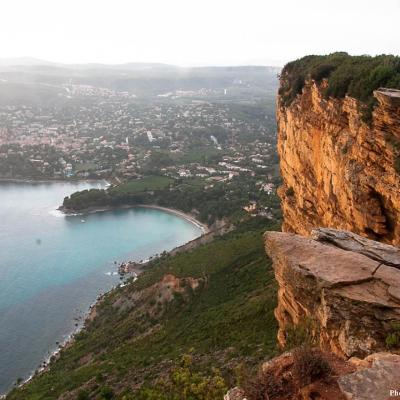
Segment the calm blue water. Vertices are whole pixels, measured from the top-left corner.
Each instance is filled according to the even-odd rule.
[[[141,208],[92,214],[84,216],[63,216],[54,211],[66,195],[78,190],[100,186],[96,183],[8,184],[2,183],[0,187],[0,393],[7,391],[18,377],[27,378],[43,359],[57,348],[56,341],[62,342],[83,320],[83,315],[96,297],[119,282],[119,276],[109,274],[117,271],[113,261],[135,260],[140,261],[164,250],[169,250],[200,235],[200,229],[182,218],[161,211]]]

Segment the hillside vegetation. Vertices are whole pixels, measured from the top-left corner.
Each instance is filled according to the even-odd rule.
[[[338,52],[323,56],[310,55],[286,64],[281,73],[281,85],[279,92],[285,105],[289,105],[302,90],[307,79],[313,79],[318,82],[325,78],[328,80],[328,86],[325,93],[327,97],[342,98],[348,95],[361,101],[368,105],[372,105],[374,100],[372,92],[380,87],[386,87],[400,89],[400,57],[389,55],[382,55],[374,57],[368,56],[351,56],[344,52]]]
[[[77,337],[73,345],[62,351],[59,360],[53,360],[49,372],[39,374],[28,384],[11,392],[7,398],[28,400],[45,399],[182,399],[182,393],[190,394],[189,398],[193,400],[221,398],[221,394],[241,377],[245,371],[252,371],[260,361],[273,355],[276,351],[276,323],[273,313],[276,303],[276,287],[270,260],[266,258],[263,248],[262,233],[267,229],[277,229],[264,219],[257,218],[242,222],[240,227],[208,244],[187,252],[171,256],[167,254],[151,263],[138,280],[116,289],[105,296],[97,308],[97,315]]]

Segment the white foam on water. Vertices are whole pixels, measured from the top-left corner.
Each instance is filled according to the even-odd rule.
[[[116,271],[112,272],[106,272],[105,275],[110,276],[114,276],[118,275],[118,272],[114,272]]]
[[[65,216],[65,214],[59,210],[57,209],[53,209],[49,211],[49,214],[55,217],[60,218],[64,218]]]

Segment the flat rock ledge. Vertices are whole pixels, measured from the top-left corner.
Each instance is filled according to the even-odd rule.
[[[388,353],[376,353],[365,358],[363,361],[370,363],[370,367],[362,368],[351,374],[341,376],[338,380],[340,389],[347,399],[358,400],[375,400],[400,399],[400,356]]]
[[[400,250],[392,246],[373,241],[349,232],[322,228],[313,230],[311,238],[290,233],[276,232],[265,232],[265,241],[266,251],[272,259],[276,278],[279,286],[278,295],[278,306],[274,312],[279,324],[278,340],[281,346],[285,345],[289,329],[310,321],[313,328],[312,333],[322,349],[326,349],[345,359],[355,356],[362,358],[370,354],[387,350],[386,338],[396,333],[396,323],[400,323]]]

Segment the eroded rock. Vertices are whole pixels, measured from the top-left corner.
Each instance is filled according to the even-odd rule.
[[[393,323],[400,320],[400,270],[382,262],[387,259],[391,263],[396,262],[394,247],[368,241],[357,235],[346,233],[344,237],[341,232],[319,230],[314,236],[324,242],[290,233],[270,232],[265,233],[266,250],[272,259],[276,277],[279,286],[278,295],[278,306],[274,312],[279,324],[278,340],[281,346],[285,346],[289,329],[300,325],[307,319],[312,320],[315,326],[313,333],[321,348],[327,349],[344,358],[355,356],[362,357],[372,353],[386,350],[386,337],[393,332]],[[330,234],[328,244],[324,232]],[[343,245],[344,240],[355,245]],[[363,254],[358,251],[361,242]],[[375,260],[378,253],[380,261]]]
[[[279,95],[277,101],[278,147],[283,185],[279,190],[284,218],[283,230],[308,236],[313,228],[321,226],[336,228],[354,232],[372,239],[400,245],[400,173],[398,169],[400,157],[400,91],[393,91],[382,89],[374,92],[379,104],[374,110],[371,124],[363,123],[363,105],[358,101],[349,97],[342,99],[325,99],[323,94],[326,83],[318,84],[309,80],[301,93],[289,106],[285,106]]]

